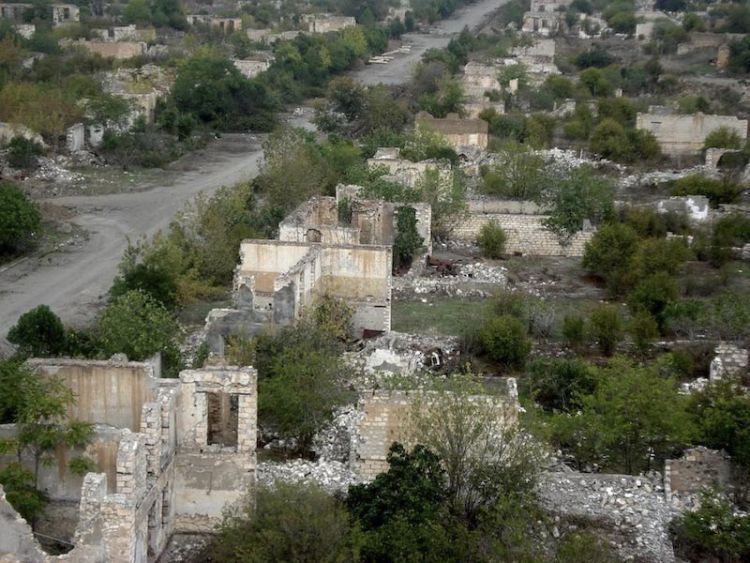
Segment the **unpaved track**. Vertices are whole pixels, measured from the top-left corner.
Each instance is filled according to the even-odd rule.
[[[73,222],[88,233],[87,239],[46,256],[34,256],[0,267],[0,357],[10,349],[4,336],[21,314],[41,304],[47,304],[68,324],[79,326],[89,323],[104,300],[114,278],[128,239],[135,240],[144,235],[148,236],[167,227],[176,213],[200,192],[210,194],[222,186],[249,179],[257,174],[263,153],[256,136],[228,135],[209,146],[206,150],[190,155],[177,163],[176,180],[169,186],[158,186],[140,191],[109,195],[60,197],[48,201],[73,208],[77,214]],[[372,65],[352,75],[364,84],[388,83],[393,84],[405,83],[410,79],[412,66],[428,48],[446,46],[451,37],[467,26],[473,28],[479,25],[506,0],[482,0],[459,11],[451,18],[437,24],[432,34],[408,34],[405,39],[413,44],[411,53],[398,57],[388,65]],[[311,127],[306,119],[291,119],[293,126]]]
[[[42,303],[47,304],[67,323],[79,325],[89,321],[111,285],[129,237],[134,240],[145,234],[150,235],[167,226],[177,212],[200,192],[211,193],[220,187],[252,178],[257,172],[262,153],[258,139],[243,135],[228,135],[214,142],[205,150],[193,154],[177,163],[181,170],[172,184],[143,191],[99,196],[75,196],[56,198],[49,201],[57,205],[74,207],[78,213],[73,222],[88,232],[88,240],[43,257],[34,256],[0,268],[0,334],[4,335],[22,313]]]

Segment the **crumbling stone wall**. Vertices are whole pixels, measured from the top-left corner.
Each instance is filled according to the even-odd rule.
[[[592,519],[611,527],[626,536],[627,540],[624,544],[616,546],[619,553],[626,558],[663,563],[676,561],[668,532],[669,523],[679,512],[666,501],[660,479],[626,475],[567,473],[543,473],[540,479],[538,489],[542,503],[551,512],[562,516]]]
[[[119,60],[128,59],[146,54],[146,43],[142,41],[124,41],[118,42],[96,41],[89,41],[81,40],[72,44],[82,47],[93,54],[97,54],[105,58],[113,58]]]
[[[715,356],[710,365],[710,372],[709,379],[713,381],[728,377],[745,375],[747,371],[749,357],[748,350],[730,343],[720,343],[715,350]]]
[[[672,156],[695,154],[702,149],[706,138],[709,134],[719,128],[724,127],[736,132],[743,142],[747,137],[748,121],[734,116],[706,115],[700,112],[690,115],[651,113],[644,113],[638,112],[636,120],[636,129],[652,132],[660,145],[663,152]]]
[[[581,231],[575,234],[566,244],[562,244],[558,236],[544,227],[545,215],[477,212],[470,209],[468,216],[457,224],[451,232],[451,239],[475,244],[483,225],[494,222],[503,228],[507,236],[506,247],[506,252],[510,254],[519,253],[523,255],[556,256],[583,256],[585,245],[593,235],[593,231]]]
[[[369,481],[388,469],[387,457],[388,451],[393,442],[402,442],[408,446],[413,440],[412,431],[409,427],[409,417],[416,398],[425,396],[420,392],[374,390],[362,394],[358,408],[365,414],[358,420],[352,436],[351,452],[349,459],[351,470],[363,481]],[[509,425],[517,423],[518,403],[515,378],[508,378],[508,392],[505,397],[493,396],[475,396],[472,400],[493,402]]]
[[[444,118],[436,118],[425,112],[421,112],[416,116],[415,123],[416,127],[436,132],[443,136],[454,149],[466,146],[474,146],[482,149],[486,149],[489,137],[488,125],[486,121],[476,118],[461,118],[456,114],[449,114]]]
[[[728,456],[723,452],[700,446],[685,451],[681,458],[665,461],[664,480],[665,495],[668,501],[676,500],[675,497],[694,497],[707,488],[717,486],[724,488],[731,484],[731,464]]]

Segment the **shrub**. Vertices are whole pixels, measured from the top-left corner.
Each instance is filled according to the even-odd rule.
[[[493,360],[509,368],[515,368],[523,366],[531,349],[531,342],[527,335],[527,329],[521,321],[511,315],[501,315],[491,319],[481,328],[480,337],[483,349]]]
[[[14,168],[26,170],[36,168],[37,164],[37,157],[44,153],[43,147],[38,143],[19,136],[12,139],[8,145],[8,152],[7,156],[9,165]]]
[[[714,130],[706,136],[704,143],[704,148],[717,148],[738,149],[742,148],[742,139],[736,131],[725,126],[723,126]]]
[[[652,315],[645,311],[639,311],[633,317],[628,324],[628,329],[634,344],[636,351],[640,354],[645,356],[650,350],[654,339],[659,336],[659,328],[658,324]]]
[[[4,254],[13,254],[27,249],[41,225],[41,216],[37,206],[16,186],[7,182],[0,182],[0,257]]]
[[[408,206],[403,206],[398,208],[397,213],[397,231],[393,246],[394,264],[394,270],[406,270],[410,268],[414,257],[419,248],[423,246],[425,240],[419,234],[417,230],[416,210],[412,207]]]
[[[58,316],[50,310],[47,305],[41,305],[21,315],[16,325],[11,328],[7,337],[9,341],[17,346],[19,353],[25,356],[42,357],[61,355],[66,350],[66,334],[64,326]]]
[[[677,281],[669,274],[665,272],[658,272],[643,279],[633,290],[628,297],[628,303],[632,311],[636,313],[644,311],[650,314],[657,322],[661,331],[665,328],[665,312],[668,306],[677,299],[679,288]]]
[[[727,178],[717,179],[710,178],[696,174],[679,179],[673,183],[671,193],[674,196],[702,195],[707,197],[712,207],[716,207],[721,204],[733,203],[737,200],[744,188],[740,185],[733,182]]]
[[[504,255],[507,236],[504,230],[495,221],[484,224],[480,230],[477,241],[483,257],[495,259],[500,258]]]
[[[601,353],[606,356],[613,355],[622,337],[623,327],[622,319],[620,311],[618,307],[614,305],[600,305],[594,309],[591,315],[589,324],[591,333],[598,346]]]
[[[619,223],[607,223],[600,227],[590,241],[586,243],[583,259],[583,266],[590,272],[604,279],[611,294],[616,295],[620,294],[629,286],[632,276],[630,269],[630,262],[638,247],[638,237],[636,233],[630,226]]]
[[[591,366],[577,359],[564,360],[540,361],[535,362],[530,365],[525,378],[531,395],[545,410],[554,411],[570,411],[580,406],[577,400],[579,396],[590,394],[595,390],[596,382]]]
[[[566,315],[563,320],[562,332],[563,338],[567,346],[575,350],[580,350],[586,344],[586,322],[584,317],[577,315]]]
[[[716,560],[721,561],[746,561],[750,556],[750,518],[744,515],[735,515],[732,505],[714,492],[703,493],[699,509],[685,513],[671,524],[671,529],[679,554],[687,560],[696,561]]]

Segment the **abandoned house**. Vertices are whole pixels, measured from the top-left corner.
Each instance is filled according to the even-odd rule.
[[[354,17],[346,16],[336,16],[329,14],[307,14],[302,17],[302,23],[306,31],[313,33],[324,33],[340,31],[348,27],[356,26],[356,21]]]
[[[302,204],[279,224],[279,240],[244,240],[240,247],[240,264],[236,271],[234,285],[235,309],[212,309],[206,321],[208,345],[213,354],[223,356],[226,339],[235,334],[253,335],[267,325],[283,326],[291,324],[323,295],[344,299],[354,310],[351,329],[354,336],[364,337],[389,331],[391,324],[392,245],[395,237],[396,205],[384,201],[362,199],[359,195],[361,187],[339,185],[336,197],[316,197]],[[416,211],[418,232],[425,242],[425,248],[429,253],[431,210],[428,204],[412,204]]]
[[[666,108],[650,106],[649,113],[638,113],[636,119],[636,129],[650,131],[656,138],[663,152],[671,156],[690,155],[696,154],[703,149],[706,137],[714,131],[720,128],[726,128],[737,133],[742,141],[746,141],[747,135],[748,121],[734,116],[707,115],[699,112],[691,115],[673,114]]]
[[[229,34],[242,30],[242,22],[241,18],[225,18],[199,14],[191,14],[186,16],[189,25],[193,26],[200,25],[205,25],[214,30]]]
[[[21,558],[25,561],[79,561],[89,563],[120,561],[143,563],[157,559],[174,533],[210,533],[222,519],[222,510],[252,492],[255,481],[257,416],[256,372],[253,368],[221,367],[182,371],[176,379],[160,379],[160,361],[130,362],[114,358],[109,361],[54,359],[35,359],[28,362],[42,377],[58,377],[78,396],[68,415],[95,425],[95,436],[83,452],[56,451],[56,464],[41,470],[40,485],[52,502],[40,531],[58,538],[69,538],[74,550],[60,557],[42,555],[26,523],[16,517],[15,539],[6,537],[7,529],[0,530],[0,555],[7,544],[16,542],[17,553],[39,553],[38,557]],[[96,463],[96,470],[82,477],[71,474],[66,463],[72,454],[83,454]],[[15,431],[13,424],[0,427],[5,438]],[[23,550],[18,544],[22,530],[27,530]]]
[[[51,21],[55,26],[67,23],[76,22],[80,21],[80,10],[78,6],[74,4],[50,4],[49,8],[51,12]],[[0,3],[0,19],[5,19],[18,22],[23,20],[26,13],[33,8],[34,5],[30,3]]]
[[[249,79],[253,78],[259,74],[268,70],[273,62],[273,55],[267,53],[259,52],[241,59],[233,59],[232,62],[242,75]]]
[[[387,178],[414,189],[422,181],[429,170],[436,171],[441,181],[448,182],[452,181],[452,170],[449,162],[432,159],[416,162],[410,161],[401,157],[401,153],[399,147],[382,147],[367,161],[369,170],[376,170],[380,167],[388,171]]]
[[[476,118],[462,118],[455,114],[450,114],[445,118],[435,118],[426,112],[422,111],[417,114],[415,121],[416,127],[438,133],[444,137],[453,148],[459,150],[463,147],[477,147],[481,149],[486,149],[488,142],[488,135],[489,127],[486,121]]]
[[[144,42],[154,41],[156,38],[156,30],[152,27],[139,29],[133,24],[126,26],[116,26],[103,29],[93,29],[92,32],[99,40],[106,42],[121,42],[125,41]]]
[[[570,4],[572,0],[532,0],[530,4],[530,9],[523,15],[522,31],[547,36],[556,34],[564,25],[564,18],[561,10]]]
[[[484,64],[476,62],[469,62],[464,67],[463,71],[462,84],[465,96],[464,108],[468,116],[472,118],[478,118],[479,114],[486,109],[493,109],[500,114],[505,113],[505,104],[499,97],[503,89],[498,79],[498,68],[493,64]],[[492,101],[491,96],[495,96],[497,101]]]

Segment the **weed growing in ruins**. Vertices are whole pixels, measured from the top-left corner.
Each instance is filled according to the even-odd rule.
[[[505,248],[507,237],[506,233],[495,221],[484,224],[480,230],[477,241],[483,257],[495,259],[502,258],[505,253]]]

